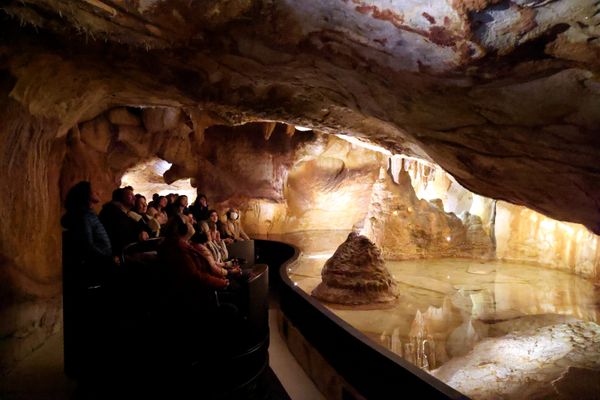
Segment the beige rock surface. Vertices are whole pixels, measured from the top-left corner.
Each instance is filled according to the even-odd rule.
[[[598,346],[600,339],[600,326],[592,322],[577,321],[569,323],[547,325],[537,328],[511,333],[501,337],[485,339],[477,344],[472,351],[461,357],[454,358],[436,370],[432,371],[433,375],[470,397],[480,399],[492,399],[500,397],[508,399],[533,398],[596,398],[593,389],[596,384],[590,380],[585,386],[582,380],[593,376],[597,378],[600,365],[600,352]],[[575,391],[573,387],[574,376],[579,376],[579,384]]]
[[[489,235],[482,229],[479,217],[472,216],[464,222],[452,213],[446,213],[444,209],[416,196],[408,172],[401,169],[398,176],[398,183],[394,182],[389,173],[383,173],[383,168],[379,179],[374,186],[370,207],[363,232],[382,248],[384,259],[395,260],[422,258],[459,257],[479,257],[488,258],[493,256],[494,247]]]
[[[372,159],[362,166],[352,152],[331,154],[302,143],[302,135],[290,126],[306,126],[328,133],[345,133],[393,151],[436,161],[463,186],[480,194],[527,206],[557,219],[581,223],[598,234],[600,217],[598,179],[600,100],[597,65],[599,6],[592,0],[516,1],[503,5],[493,1],[394,2],[384,8],[380,2],[250,0],[239,2],[212,0],[201,7],[175,0],[163,0],[150,7],[148,2],[69,2],[54,0],[7,0],[0,5],[0,106],[0,162],[7,207],[1,210],[0,257],[4,305],[19,304],[23,298],[48,299],[59,295],[60,197],[77,179],[91,179],[107,197],[125,170],[156,155],[173,164],[165,177],[168,182],[191,177],[198,186],[211,188],[214,201],[244,206],[245,222],[258,233],[319,228],[323,220],[344,229],[354,225],[369,205]],[[412,196],[413,211],[424,215],[403,237],[398,224],[388,224],[411,256],[429,253],[448,254],[451,248],[443,244],[442,232],[459,232],[450,239],[467,242],[481,236],[477,220],[464,232],[457,219],[446,217]],[[572,268],[598,280],[598,254],[588,249],[578,260],[596,260]],[[256,128],[209,128],[209,126],[260,122]],[[249,134],[254,129],[263,140],[233,140],[237,134]],[[476,201],[467,194],[457,204],[466,211]],[[324,196],[310,195],[310,175]],[[288,170],[293,178],[285,185]],[[480,228],[489,233],[485,220]],[[220,134],[230,138],[219,143]]]
[[[337,304],[364,305],[393,302],[398,298],[397,285],[386,267],[380,251],[368,238],[351,232],[345,242],[339,246],[331,258],[327,260],[321,274],[322,282],[312,291],[312,295],[324,302]]]
[[[8,61],[7,70],[16,80],[11,96],[36,115],[60,119],[59,136],[76,124],[117,105],[205,107],[226,122],[281,121],[334,133],[344,132],[368,139],[397,153],[406,152],[434,159],[466,188],[483,195],[525,205],[557,219],[581,223],[599,233],[597,172],[600,89],[597,83],[595,57],[581,55],[597,52],[598,5],[590,0],[537,2],[515,1],[506,6],[492,1],[442,1],[427,4],[405,0],[383,7],[377,2],[340,2],[336,0],[299,2],[253,0],[237,3],[215,1],[201,10],[174,0],[160,1],[160,8],[124,3],[118,9],[108,5],[97,7],[85,3],[69,6],[58,0],[11,0],[2,6],[6,12],[32,24],[41,32],[57,32],[53,40],[41,44],[34,32],[7,21],[4,28],[14,40],[3,47]],[[108,40],[107,44],[71,40],[75,31]],[[121,107],[119,124],[139,124]],[[127,43],[131,48],[124,49],[117,43]]]

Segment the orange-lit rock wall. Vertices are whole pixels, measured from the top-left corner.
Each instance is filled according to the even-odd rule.
[[[529,209],[504,202],[497,202],[496,227],[497,253],[498,259],[513,261],[526,262],[569,271],[597,281],[600,279],[600,241],[598,236],[592,233],[583,226],[578,224],[556,221]]]
[[[381,247],[384,258],[391,260],[450,257],[478,257],[489,258],[493,257],[494,247],[491,239],[484,230],[480,218],[474,215],[466,217],[464,222],[454,214],[445,212],[443,207],[439,202],[433,203],[418,198],[414,190],[410,174],[402,167],[396,179],[391,176],[391,169],[386,173],[382,173],[374,186],[369,212],[363,232]]]
[[[269,233],[281,233],[310,230],[329,230],[333,229],[348,230],[357,224],[361,225],[368,211],[372,188],[377,176],[378,170],[384,161],[380,154],[357,147],[332,135],[327,135],[295,155],[294,162],[284,174],[282,185],[284,201],[277,202],[269,199],[251,199],[243,209],[243,222],[249,232],[264,234]]]
[[[55,146],[53,141],[58,125],[56,120],[34,118],[21,105],[0,95],[0,163],[2,170],[0,181],[3,197],[3,205],[0,212],[0,373],[33,351],[52,333],[60,330],[61,312],[61,256],[60,249],[61,237],[59,224],[60,212],[60,195],[58,183],[62,153],[59,146]]]
[[[245,230],[251,234],[273,234],[303,231],[363,229],[381,248],[386,259],[402,259],[440,257],[493,257],[495,249],[499,259],[529,262],[570,271],[597,280],[600,275],[598,238],[579,225],[558,223],[522,207],[499,202],[495,211],[493,201],[467,191],[435,164],[399,156],[392,156],[391,175],[379,173],[389,157],[333,135],[297,131],[290,125],[263,122],[231,127],[218,124],[218,118],[196,109],[162,108],[114,108],[64,131],[61,121],[31,116],[27,110],[5,96],[0,111],[1,173],[0,181],[5,189],[5,207],[0,208],[0,335],[0,370],[6,369],[38,347],[48,335],[60,329],[61,277],[61,200],[72,185],[82,179],[90,180],[106,201],[125,172],[157,185],[176,183],[172,191],[187,192],[192,202],[196,191],[207,194],[211,205],[223,213],[230,206],[240,207]],[[124,182],[149,196],[160,186],[138,186],[135,180]],[[159,172],[147,170],[161,160],[167,166]],[[191,186],[177,186],[188,180]]]

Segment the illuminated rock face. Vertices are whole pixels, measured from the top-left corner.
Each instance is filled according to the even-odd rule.
[[[596,279],[600,278],[600,244],[599,237],[580,225],[556,221],[526,208],[499,201],[497,210],[496,223],[497,255],[499,259],[511,261],[521,261],[569,271],[588,278]]]
[[[567,366],[581,370],[579,377],[597,377],[600,366],[600,326],[592,322],[579,321],[566,324],[547,325],[541,328],[516,332],[497,338],[488,338],[477,344],[471,352],[462,357],[455,358],[431,373],[469,397],[480,399],[494,399],[499,397],[508,399],[535,398],[559,398],[559,393],[573,399],[580,398],[586,393],[591,393],[589,385],[598,385],[595,381],[580,382],[579,391],[568,390],[566,380],[560,383],[561,374],[567,371]]]
[[[374,186],[371,204],[364,231],[381,247],[385,259],[394,260],[422,258],[453,257],[483,257],[488,258],[493,256],[494,247],[490,238],[482,228],[481,220],[475,216],[469,216],[465,222],[452,213],[446,213],[443,209],[425,200],[417,198],[407,172],[401,169],[396,184],[389,174],[383,174]]]
[[[58,0],[10,0],[1,7],[16,18],[3,20],[4,37],[12,39],[2,47],[6,74],[12,78],[10,96],[36,116],[58,119],[60,136],[77,123],[88,120],[117,105],[166,106],[186,108],[191,116],[202,109],[213,113],[225,124],[264,120],[303,125],[331,133],[346,132],[354,136],[366,137],[396,153],[406,152],[435,160],[465,187],[482,195],[522,204],[557,219],[581,223],[600,233],[600,221],[597,161],[600,155],[597,128],[600,124],[600,90],[596,79],[598,4],[591,0],[523,1],[452,1],[420,2],[406,0],[389,3],[371,0],[350,2],[311,0],[302,2],[249,0],[240,2],[213,0],[201,9],[177,0],[122,2],[117,7],[99,0],[68,5]],[[123,136],[136,136],[138,125],[126,125],[127,117],[116,115],[112,123],[125,126]],[[75,40],[83,30],[89,38],[105,38],[109,43]],[[19,28],[17,20],[32,23],[38,30]],[[146,123],[160,123],[160,116],[146,119]],[[52,32],[56,34],[44,42],[38,39]]]
[[[201,162],[198,168],[198,175],[192,180],[199,191],[208,195],[210,204],[221,212],[232,206],[240,208],[242,212],[242,222],[246,231],[256,234],[272,234],[310,230],[338,229],[347,230],[362,222],[368,210],[372,187],[378,170],[384,158],[378,153],[355,146],[333,135],[324,135],[311,132],[292,132],[292,138],[287,133],[282,123],[266,139],[261,124],[231,128],[207,129],[204,145],[199,155]]]
[[[322,282],[312,291],[312,295],[321,300],[330,303],[353,305],[361,305],[393,302],[398,297],[396,284],[386,267],[380,251],[369,239],[352,232],[343,244],[339,246],[334,254],[325,264],[322,271]]]
[[[269,167],[280,165],[259,155],[260,167],[240,174],[243,187],[260,189],[262,198],[235,198],[236,192],[200,174],[198,168],[225,167],[227,152],[216,164],[199,154],[208,126],[260,121],[283,121],[334,133],[344,132],[370,140],[396,153],[404,152],[434,160],[467,188],[487,196],[523,204],[558,219],[581,223],[598,233],[600,217],[597,161],[599,157],[600,93],[596,74],[598,63],[598,3],[590,0],[526,1],[398,1],[384,5],[379,1],[209,1],[200,8],[177,0],[119,2],[117,7],[101,0],[76,3],[52,0],[8,0],[0,5],[12,18],[0,15],[1,89],[2,181],[8,190],[2,218],[0,258],[7,305],[29,298],[56,299],[60,291],[60,263],[59,198],[78,179],[91,179],[106,200],[125,170],[154,156],[174,163],[164,178],[169,182],[192,177],[192,185],[215,187],[214,198],[243,205],[245,222],[255,232],[266,233],[321,228],[324,221],[343,229],[355,224],[368,206],[370,172],[360,164],[353,167],[344,156],[314,155],[305,160],[281,157],[291,164],[289,185],[285,188],[283,168],[269,174]],[[443,255],[449,247],[420,234],[429,230],[419,228],[414,239]],[[478,221],[472,221],[465,235],[467,241],[480,238]],[[433,233],[452,230],[455,223],[434,221]],[[600,277],[598,261],[580,269],[590,276]],[[323,195],[309,195],[312,176]],[[421,256],[422,250],[409,245],[410,256]],[[335,177],[356,175],[355,184]],[[21,28],[20,22],[34,24],[35,29]],[[268,176],[276,178],[278,184],[270,186]],[[122,107],[143,106],[142,112]],[[485,217],[480,227],[489,234]],[[265,137],[274,132],[265,127]]]

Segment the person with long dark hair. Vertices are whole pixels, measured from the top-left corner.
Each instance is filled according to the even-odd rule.
[[[65,202],[65,206],[66,212],[61,220],[61,224],[68,233],[70,249],[67,248],[69,255],[79,258],[83,262],[95,269],[95,268],[112,261],[112,249],[110,240],[106,230],[93,209],[93,205],[98,203],[100,200],[98,193],[94,191],[89,181],[81,181],[72,187],[67,194]]]
[[[203,194],[198,194],[198,195],[192,206],[190,208],[195,220],[199,223],[203,221],[208,221],[210,214],[210,210],[208,204],[207,197]]]
[[[92,371],[101,356],[107,352],[106,327],[113,325],[108,322],[113,310],[113,291],[117,268],[113,256],[111,242],[106,230],[93,209],[93,205],[101,200],[89,181],[81,181],[72,187],[67,194],[65,204],[66,212],[60,221],[64,228],[63,237],[63,320],[65,372],[70,376],[77,376],[84,371]]]

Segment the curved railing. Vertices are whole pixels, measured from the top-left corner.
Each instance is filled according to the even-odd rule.
[[[375,343],[365,335],[334,314],[315,299],[296,286],[288,276],[288,267],[299,259],[300,250],[293,245],[281,242],[257,240],[257,245],[260,254],[268,254],[271,270],[278,270],[277,276],[271,275],[271,283],[278,287],[280,307],[283,314],[301,333],[304,337],[327,361],[331,366],[339,374],[363,396],[369,399],[380,399],[410,397],[456,399],[467,399],[467,397],[385,348]]]

